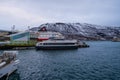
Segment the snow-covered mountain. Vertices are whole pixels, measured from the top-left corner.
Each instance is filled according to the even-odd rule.
[[[82,39],[87,40],[85,39],[89,40],[87,39],[92,40],[90,39],[95,40],[104,40],[108,39],[108,40],[113,38],[114,37],[120,37],[120,27],[113,27],[103,26],[90,24],[84,23],[47,23],[43,24],[38,27],[33,28],[30,30],[37,31],[41,28],[43,27],[47,27],[45,28],[49,31],[57,31],[63,34],[68,38],[73,38]]]

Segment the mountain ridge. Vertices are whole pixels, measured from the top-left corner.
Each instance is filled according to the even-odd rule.
[[[92,24],[84,23],[62,23],[58,22],[60,23],[49,23],[41,24],[40,26],[29,29],[33,31],[38,31],[40,28],[45,27],[47,27],[45,28],[49,31],[56,31],[62,33],[64,35],[65,35],[66,38],[73,38],[83,40],[110,40],[114,37],[119,37],[120,39],[120,27],[114,27],[104,26]]]

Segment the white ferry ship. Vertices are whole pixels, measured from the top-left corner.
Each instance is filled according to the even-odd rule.
[[[57,40],[53,39],[55,40],[48,40],[40,42],[39,41],[36,45],[36,48],[37,50],[42,49],[47,49],[45,50],[49,49],[47,50],[54,49],[77,49],[78,48],[78,44],[77,40]]]
[[[52,39],[64,39],[64,37],[61,33],[57,32],[53,32],[48,31],[44,32],[39,32],[38,41],[42,41]]]
[[[64,37],[61,33],[57,32],[47,31],[46,27],[42,27],[39,31],[38,41],[42,41],[52,39],[64,39]]]
[[[0,79],[1,79],[6,76],[6,78],[9,77],[10,74],[17,70],[17,66],[19,62],[19,58],[18,60],[16,57],[18,53],[18,51],[4,51],[3,54],[0,55]]]

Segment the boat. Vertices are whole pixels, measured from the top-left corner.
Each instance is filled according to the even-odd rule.
[[[52,40],[41,41],[43,42],[38,42],[36,45],[36,49],[39,50],[45,50],[58,49],[77,49],[78,48],[78,44],[77,40],[66,40],[60,39],[56,40],[54,39],[50,39]]]
[[[18,51],[4,51],[3,54],[0,55],[0,80],[3,78],[8,78],[10,74],[11,74],[16,71],[18,67],[19,59],[17,59],[17,57]]]

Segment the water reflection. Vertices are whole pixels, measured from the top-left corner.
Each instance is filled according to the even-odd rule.
[[[22,80],[20,78],[20,74],[17,72],[15,72],[10,75],[8,80]]]

